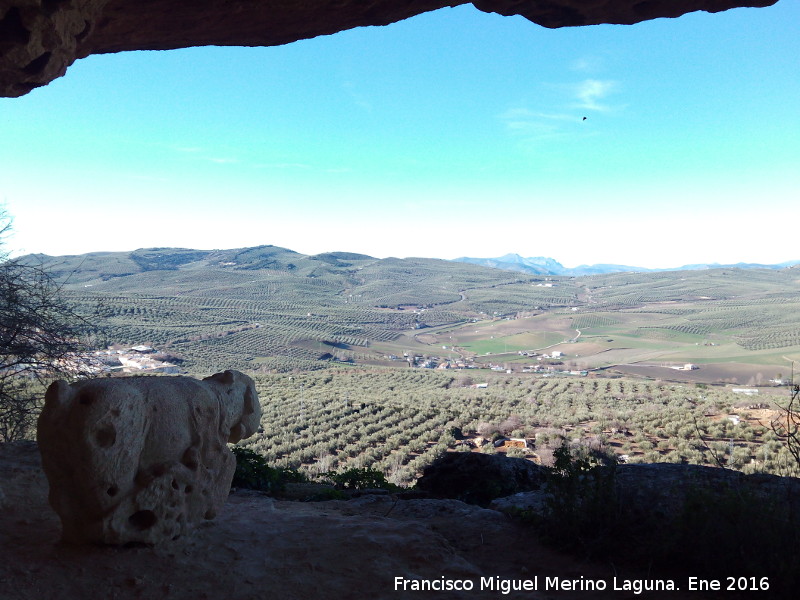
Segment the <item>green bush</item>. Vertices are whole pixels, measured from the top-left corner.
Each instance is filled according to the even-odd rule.
[[[251,489],[263,491],[273,494],[281,492],[285,487],[285,483],[296,482],[303,482],[307,480],[306,476],[296,470],[270,467],[264,457],[247,448],[235,446],[231,448],[236,460],[236,468],[231,485],[233,487]]]
[[[338,488],[343,489],[361,490],[366,489],[382,489],[393,490],[397,487],[387,481],[385,476],[382,472],[375,469],[367,468],[352,468],[335,474],[329,475],[330,482]]]
[[[565,550],[580,550],[589,555],[595,554],[595,549],[611,532],[617,511],[615,488],[616,460],[613,456],[581,446],[571,447],[565,442],[553,452],[554,464],[547,474],[546,484],[548,492],[544,514],[534,520],[543,538]]]

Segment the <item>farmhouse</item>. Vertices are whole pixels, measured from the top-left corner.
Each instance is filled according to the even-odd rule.
[[[123,372],[128,373],[142,372],[157,373],[170,373],[174,374],[179,372],[179,368],[175,365],[168,363],[154,360],[150,357],[126,355],[119,355],[119,360],[123,367]]]
[[[146,345],[137,345],[130,347],[130,351],[141,354],[146,354],[154,352],[154,348]]]
[[[527,440],[523,438],[506,438],[502,440],[502,447],[507,449],[512,448],[524,449],[528,449],[529,445]]]

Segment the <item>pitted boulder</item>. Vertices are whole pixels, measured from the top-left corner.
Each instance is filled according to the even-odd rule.
[[[261,412],[254,383],[248,376],[236,371],[226,371],[201,380],[188,377],[140,377],[95,379],[69,384],[58,380],[48,388],[38,426],[38,440],[44,470],[50,485],[49,502],[61,519],[64,542],[123,544],[132,543],[154,544],[180,537],[198,523],[213,518],[226,500],[235,468],[235,458],[226,445],[250,436],[259,428]]]

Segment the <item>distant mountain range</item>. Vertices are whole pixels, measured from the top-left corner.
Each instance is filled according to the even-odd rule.
[[[630,272],[652,272],[690,270],[699,270],[719,268],[762,269],[780,269],[800,264],[800,260],[790,261],[778,264],[739,263],[733,264],[705,263],[687,265],[666,269],[655,269],[625,265],[607,264],[582,265],[572,268],[565,267],[553,258],[547,257],[523,257],[515,253],[511,253],[497,258],[481,258],[461,257],[452,260],[459,262],[531,274],[542,275],[580,276],[609,273]]]
[[[55,257],[42,254],[28,255],[15,259],[25,263],[45,266],[54,277],[68,285],[95,285],[151,273],[150,282],[158,280],[156,273],[182,272],[186,277],[202,279],[209,272],[243,273],[257,271],[279,272],[298,277],[315,278],[336,277],[355,285],[366,282],[410,278],[419,282],[429,277],[468,281],[496,279],[500,274],[484,269],[491,268],[537,276],[582,276],[626,272],[650,273],[668,271],[728,268],[751,269],[779,269],[800,264],[799,260],[773,265],[742,263],[733,265],[711,264],[696,264],[670,269],[651,269],[633,266],[609,264],[583,265],[569,269],[551,257],[523,257],[515,253],[496,258],[461,258],[450,260],[423,258],[378,258],[350,252],[331,252],[314,255],[305,255],[286,248],[267,245],[254,247],[220,250],[202,250],[179,248],[148,248],[127,252],[101,252]],[[515,280],[508,274],[509,281]]]

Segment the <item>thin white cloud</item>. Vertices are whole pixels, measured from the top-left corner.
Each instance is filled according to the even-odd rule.
[[[506,127],[510,132],[528,135],[535,135],[535,136],[554,133],[559,129],[555,124],[549,124],[541,121],[533,120],[510,120],[505,123]]]
[[[169,146],[171,150],[180,154],[185,155],[192,160],[207,162],[211,162],[217,164],[233,164],[241,162],[238,158],[227,156],[214,156],[209,154],[216,151],[227,152],[224,148],[215,150],[198,146]]]
[[[130,179],[137,180],[135,181],[156,182],[161,183],[169,181],[169,179],[165,177],[143,174],[127,174],[126,176]]]
[[[577,83],[567,84],[543,84],[543,88],[554,91],[556,99],[551,101],[551,106],[541,109],[534,109],[523,106],[510,107],[496,117],[503,123],[507,132],[512,135],[525,138],[529,142],[576,136],[595,135],[591,127],[584,126],[587,111],[607,112],[620,108],[608,102],[607,98],[616,92],[619,86],[618,82],[611,80],[586,79]]]
[[[256,168],[267,169],[298,169],[303,170],[312,168],[311,165],[306,164],[302,163],[293,163],[285,162],[283,163],[270,163],[260,164],[256,165]]]
[[[602,101],[616,90],[618,86],[617,82],[609,80],[586,79],[578,84],[574,87],[574,95],[577,102],[575,106],[582,109],[605,112],[611,110],[612,106]]]
[[[512,108],[499,115],[499,118],[507,122],[520,121],[542,120],[549,121],[555,121],[578,122],[582,118],[573,114],[535,111],[525,108]]]
[[[510,108],[505,111],[497,116],[502,120],[514,119],[521,118],[527,118],[536,113],[526,108]]]
[[[580,57],[572,61],[569,65],[570,70],[583,73],[595,73],[603,69],[604,59],[598,56],[587,55],[587,56]]]
[[[581,121],[581,117],[564,113],[552,113],[536,111],[520,107],[509,109],[497,116],[504,124],[507,130],[513,134],[536,138],[551,138],[560,134],[562,125],[568,123],[577,123]]]
[[[348,81],[343,83],[342,87],[351,98],[355,105],[370,113],[373,109],[372,104],[366,96],[356,90],[354,84]]]
[[[205,149],[201,147],[196,147],[198,146],[190,147],[174,146],[171,148],[175,151],[182,153],[199,153],[205,151]]]
[[[254,165],[254,168],[259,169],[299,170],[311,170],[315,172],[332,173],[341,173],[352,172],[353,169],[346,167],[331,167],[325,168],[308,164],[302,163],[282,162],[284,163],[262,163]]]

